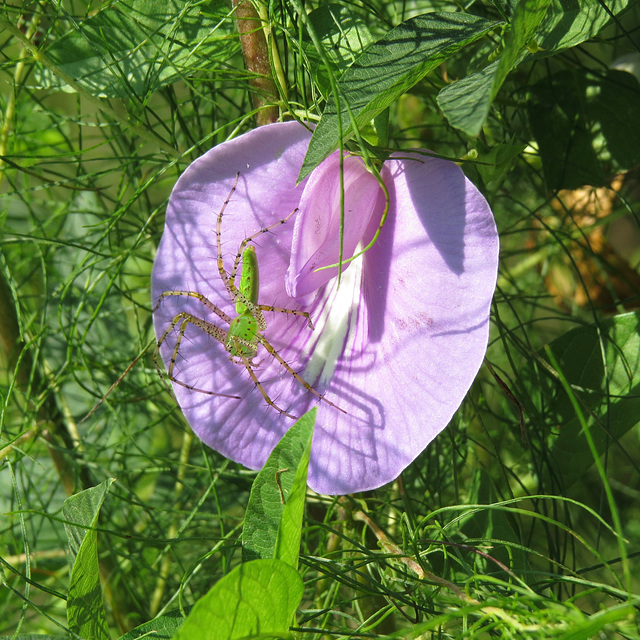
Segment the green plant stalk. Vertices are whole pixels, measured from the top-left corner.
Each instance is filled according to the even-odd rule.
[[[580,423],[582,431],[587,442],[603,485],[614,526],[622,565],[625,585],[628,593],[632,592],[631,586],[632,582],[628,559],[619,512],[609,484],[604,466],[591,434],[589,426],[579,405],[576,397],[570,385],[559,366],[548,344],[545,351],[549,361],[557,373],[559,380],[568,396],[574,411]]]
[[[288,85],[277,46],[277,42],[274,36],[269,17],[267,5],[263,2],[257,1],[257,9],[262,25],[266,40],[270,47],[272,70],[275,74],[274,80],[277,80],[278,88],[281,96],[286,103],[288,99]]]
[[[175,496],[174,509],[174,516],[168,531],[167,538],[170,541],[177,538],[179,533],[179,528],[178,524],[179,518],[178,504],[184,485],[184,479],[189,460],[189,455],[193,438],[191,430],[187,429],[184,433],[180,455],[177,476],[174,491]],[[161,563],[160,570],[150,604],[150,615],[153,619],[158,615],[164,594],[171,565],[171,555],[170,553],[171,541],[164,550],[164,554]]]

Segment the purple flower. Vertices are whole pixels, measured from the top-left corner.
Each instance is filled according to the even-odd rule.
[[[319,408],[308,479],[311,488],[321,493],[341,494],[376,488],[396,478],[447,424],[469,388],[483,360],[488,340],[490,305],[495,286],[498,260],[498,238],[493,216],[484,198],[455,164],[416,153],[397,153],[385,162],[381,174],[390,196],[389,216],[374,246],[343,268],[340,286],[336,287],[337,267],[317,271],[338,262],[340,218],[340,163],[335,153],[297,188],[295,183],[312,134],[297,122],[267,125],[220,145],[195,161],[176,183],[168,207],[165,228],[152,272],[152,296],[155,305],[165,291],[195,291],[211,303],[186,295],[164,295],[154,314],[156,334],[160,340],[180,311],[208,323],[209,332],[187,320],[178,350],[175,346],[186,314],[166,335],[159,351],[167,367],[173,358],[174,393],[194,432],[209,446],[252,469],[258,469],[296,417],[315,405]],[[220,243],[225,273],[231,273],[242,240],[296,212],[289,219],[253,239],[260,271],[259,304],[307,312],[314,326],[313,330],[304,315],[265,310],[264,342],[290,367],[283,365],[260,343],[250,372],[243,362],[231,361],[222,341],[236,312],[234,297],[229,294],[218,268],[217,221],[226,200],[220,226]],[[378,228],[385,204],[383,191],[358,157],[344,156],[344,261],[367,244]],[[327,400],[321,400],[293,377],[292,370]]]

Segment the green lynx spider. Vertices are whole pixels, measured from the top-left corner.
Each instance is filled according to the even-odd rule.
[[[169,380],[192,391],[236,399],[241,397],[197,388],[177,379],[173,374],[182,340],[189,323],[196,326],[224,345],[230,361],[244,366],[266,403],[285,416],[293,419],[297,418],[279,407],[270,397],[256,375],[253,360],[257,355],[259,344],[303,387],[322,401],[344,413],[346,412],[320,394],[294,370],[278,353],[262,334],[268,327],[263,312],[267,311],[305,317],[311,330],[313,325],[308,312],[272,306],[258,303],[259,285],[259,269],[253,241],[261,235],[288,221],[297,212],[297,208],[284,218],[244,239],[240,244],[230,274],[225,270],[223,262],[221,232],[223,214],[236,189],[240,174],[238,172],[232,187],[217,217],[216,232],[217,264],[219,274],[231,301],[235,304],[237,316],[233,319],[203,295],[194,291],[166,291],[162,293],[154,309],[155,311],[167,296],[188,296],[196,299],[230,326],[227,330],[187,312],[181,312],[176,315],[159,340],[154,353],[154,363],[162,376],[162,371],[158,363],[158,354],[161,347],[175,327],[179,325],[178,333],[167,371],[167,376]],[[239,288],[235,283],[241,259],[242,267]]]

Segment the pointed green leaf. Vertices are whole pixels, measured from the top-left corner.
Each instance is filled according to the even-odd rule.
[[[486,119],[492,102],[510,71],[525,59],[532,56],[544,57],[595,36],[611,17],[600,4],[585,0],[520,0],[514,8],[510,28],[505,35],[504,50],[498,60],[484,68],[442,89],[437,98],[437,102],[450,124],[473,138],[479,134]],[[610,8],[614,14],[626,7],[628,0],[620,0],[612,2]]]
[[[519,0],[513,11],[510,26],[505,36],[505,46],[499,61],[491,92],[491,99],[495,98],[497,93],[510,71],[515,67],[530,44],[548,9],[551,0]]]
[[[510,26],[504,38],[504,49],[498,60],[488,65],[481,70],[443,88],[437,97],[437,102],[450,124],[473,138],[479,134],[489,113],[491,104],[507,76],[527,54],[527,48],[545,14],[551,0],[521,0],[515,5]]]
[[[160,616],[140,625],[123,635],[117,640],[135,640],[145,638],[156,640],[170,640],[182,625],[186,619],[182,613],[176,610]]]
[[[297,569],[301,543],[302,523],[306,498],[307,480],[307,475],[312,443],[313,427],[315,420],[316,408],[312,408],[313,415],[309,412],[308,426],[305,425],[303,434],[308,435],[302,457],[295,473],[294,479],[289,491],[285,496],[285,503],[277,535],[274,557],[286,562]]]
[[[335,96],[330,96],[320,121],[314,132],[299,178],[304,178],[339,146],[341,120],[344,141],[353,134],[350,112],[358,127],[364,127],[395,100],[448,58],[469,44],[479,39],[502,23],[489,21],[469,14],[457,13],[433,13],[412,18],[395,27],[383,38],[367,48],[344,74],[338,85],[340,112],[336,108]]]
[[[314,425],[317,412],[314,408],[298,420],[289,430],[275,448],[253,484],[245,518],[242,536],[243,552],[243,559],[268,558],[279,557],[295,567],[299,551],[302,514],[306,490],[306,478]]]
[[[190,614],[175,636],[175,640],[232,640],[260,634],[265,637],[287,637],[289,626],[303,595],[303,582],[298,572],[288,564],[279,560],[253,560],[241,565],[217,582],[211,590],[195,604]]]
[[[63,505],[63,514],[66,520],[65,527],[69,548],[74,560],[89,529],[96,524],[100,509],[108,491],[115,479],[109,479],[95,487],[85,490],[66,499]]]
[[[450,124],[471,137],[477,136],[481,130],[489,111],[491,103],[491,94],[499,62],[495,61],[483,69],[443,88],[436,98],[438,104]]]
[[[564,49],[575,46],[597,35],[604,26],[611,20],[611,16],[618,14],[629,6],[629,0],[552,0],[550,7],[543,20],[536,36],[536,40],[540,49],[539,54],[543,56],[554,54]]]
[[[66,521],[65,526],[71,556],[73,560],[67,604],[67,618],[69,627],[74,633],[92,640],[108,640],[110,635],[107,623],[100,580],[97,547],[97,533],[95,529],[98,521],[99,512],[113,479],[109,479],[98,486],[88,489],[68,498],[63,505],[63,514]]]

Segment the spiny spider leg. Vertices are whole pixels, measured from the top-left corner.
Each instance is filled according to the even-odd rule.
[[[234,259],[234,264],[231,272],[228,277],[232,287],[237,291],[235,284],[235,278],[238,271],[240,262],[246,246],[256,238],[287,222],[298,210],[296,206],[286,217],[279,220],[273,224],[265,228],[261,229],[257,232],[245,238],[240,244],[236,255]],[[221,224],[222,217],[219,213],[218,220]]]
[[[267,311],[283,313],[299,316],[305,317],[307,319],[308,327],[313,330],[315,328],[313,323],[308,312],[297,310],[261,304],[256,307],[263,311]]]
[[[274,348],[262,335],[258,334],[258,340],[269,353],[308,391],[315,395],[319,399],[345,414],[347,414],[346,411],[329,400],[317,391],[297,373],[291,367],[277,352]]]
[[[250,243],[259,236],[284,223],[297,212],[297,208],[283,219],[249,236],[242,241],[235,256],[232,270],[229,275],[224,268],[222,249],[222,220],[226,207],[236,189],[239,178],[238,172],[231,189],[218,215],[216,227],[217,266],[220,276],[231,299],[235,301],[237,313],[241,316],[250,316],[255,323],[256,329],[247,334],[252,344],[253,356],[257,353],[257,343],[261,344],[285,369],[299,384],[325,402],[344,413],[346,412],[320,394],[291,367],[260,332],[266,330],[267,325],[262,311],[279,312],[306,317],[310,327],[314,328],[310,316],[307,312],[260,304],[258,302],[259,286],[259,271],[254,247]],[[247,349],[244,335],[241,343],[233,341],[238,356],[242,358],[245,365],[244,358],[249,352],[241,353],[240,345]],[[239,288],[234,284],[241,259],[243,264]],[[230,327],[230,335],[235,332],[235,327]],[[251,370],[252,378],[256,374]],[[251,362],[252,356],[247,361]],[[239,322],[238,318],[233,322]]]
[[[283,415],[294,420],[298,419],[297,417],[287,412],[281,408],[271,399],[262,385],[259,381],[253,369],[254,364],[248,360],[245,356],[240,356],[243,364],[248,372],[250,376],[266,403]]]
[[[232,270],[229,274],[224,267],[222,252],[222,218],[227,205],[230,201],[237,187],[240,174],[238,171],[231,189],[218,215],[216,226],[217,265],[220,276],[232,300],[242,303],[251,311],[255,318],[261,331],[265,330],[267,326],[262,311],[278,312],[306,318],[310,328],[314,329],[309,313],[303,311],[267,305],[257,304],[247,298],[241,290],[234,284],[240,263],[248,244],[260,236],[287,222],[298,210],[296,207],[287,216],[243,239],[238,248],[234,261]]]
[[[233,319],[215,305],[207,298],[202,294],[193,291],[179,290],[175,291],[165,291],[159,296],[158,301],[152,311],[152,312],[158,309],[163,300],[168,296],[189,296],[197,299],[201,302],[210,310],[220,317],[221,319],[230,324]]]
[[[180,324],[174,348],[173,348],[169,366],[167,370],[167,377],[173,382],[189,390],[204,393],[210,395],[223,397],[240,400],[242,397],[233,395],[215,392],[198,388],[183,382],[176,378],[173,374],[179,350],[187,328],[189,324],[193,324],[213,337],[224,345],[227,336],[227,332],[213,324],[196,317],[189,313],[185,312],[180,312],[174,318],[159,340],[153,355],[154,364],[160,375],[164,379],[158,360],[158,355],[162,345],[175,327]]]
[[[180,324],[176,341],[172,353],[167,373],[169,379],[179,385],[190,390],[207,394],[235,399],[242,399],[238,396],[214,392],[189,385],[176,378],[173,374],[179,351],[187,326],[192,323],[213,337],[224,345],[227,339],[227,332],[213,324],[196,317],[186,312],[177,314],[158,342],[153,355],[154,364],[164,380],[158,360],[158,356],[161,346],[175,327]],[[229,324],[233,320],[201,293],[190,291],[165,291],[160,296],[154,310],[158,308],[164,299],[168,296],[187,296],[195,298]],[[235,363],[244,365],[252,380],[267,403],[284,416],[294,419],[298,418],[285,411],[272,401],[259,381],[253,370],[254,363],[244,356],[238,356],[238,360],[234,360],[234,355],[229,355],[230,360]],[[235,336],[232,340],[240,352],[240,346],[251,347],[251,342]]]
[[[230,327],[226,331],[214,324],[185,311],[177,314],[159,340],[154,356],[154,361],[159,370],[157,356],[162,345],[167,339],[170,333],[178,327],[176,342],[172,350],[168,371],[168,379],[187,389],[211,395],[241,399],[237,397],[197,388],[176,379],[174,372],[181,344],[189,324],[194,325],[222,344],[231,362],[243,365],[267,404],[288,418],[295,419],[293,415],[279,407],[270,397],[256,375],[254,361],[260,344],[302,387],[322,401],[344,413],[346,412],[319,393],[295,371],[268,341],[262,333],[268,327],[262,311],[277,312],[306,317],[309,327],[314,328],[308,312],[261,304],[258,303],[259,289],[259,269],[255,249],[251,243],[259,236],[286,222],[297,212],[296,208],[288,216],[242,240],[236,254],[230,275],[224,268],[222,249],[222,217],[237,187],[240,173],[237,173],[231,189],[218,214],[216,225],[217,268],[222,282],[229,296],[229,303],[235,305],[236,316],[232,318],[203,295],[194,291],[166,291],[161,294],[154,311],[167,296],[188,296],[198,300]],[[239,284],[235,283],[242,261],[242,267]]]

